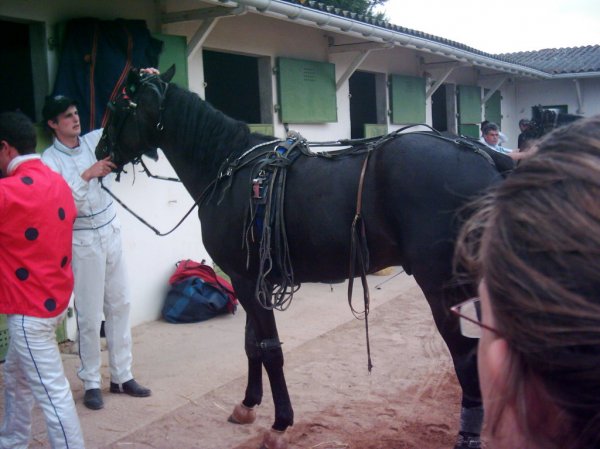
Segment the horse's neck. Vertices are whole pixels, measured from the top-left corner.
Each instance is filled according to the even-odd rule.
[[[177,154],[176,149],[165,146],[160,147],[186,189],[194,199],[198,199],[202,192],[211,181],[213,178],[210,174],[202,172],[201,168],[196,164],[192,164]]]
[[[249,131],[244,124],[226,116],[212,107],[196,94],[173,85],[164,101],[164,112],[165,124],[159,145],[192,195],[197,196],[216,179],[223,163],[241,153],[248,147]]]

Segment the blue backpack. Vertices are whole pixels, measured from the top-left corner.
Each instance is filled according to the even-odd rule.
[[[177,268],[169,281],[171,285],[164,302],[162,310],[162,316],[169,323],[190,323],[204,321],[224,313],[235,313],[238,302],[232,287],[229,283],[215,273],[213,269],[202,261],[201,263],[185,260],[177,263]]]

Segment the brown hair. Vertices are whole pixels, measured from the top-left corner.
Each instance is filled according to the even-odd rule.
[[[487,419],[493,432],[503,405],[510,404],[514,406],[526,437],[540,447],[565,449],[600,448],[600,115],[558,129],[537,143],[532,156],[522,162],[505,181],[479,201],[478,210],[461,230],[454,266],[462,266],[477,280],[485,279],[497,328],[508,343],[511,350],[508,384],[512,391]],[[549,421],[562,424],[560,429],[551,429]]]

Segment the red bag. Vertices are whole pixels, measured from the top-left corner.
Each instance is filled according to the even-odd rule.
[[[204,259],[201,263],[188,259],[177,262],[175,271],[169,279],[170,285],[179,282],[190,277],[198,277],[208,284],[221,291],[228,296],[229,300],[227,306],[230,313],[234,313],[238,304],[238,299],[231,284],[227,280],[216,274],[212,267],[204,263]]]

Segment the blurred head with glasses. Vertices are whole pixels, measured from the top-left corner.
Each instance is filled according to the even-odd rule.
[[[479,281],[479,296],[453,307],[452,311],[460,317],[461,329],[465,336],[479,338],[478,365],[485,412],[486,434],[491,447],[495,449],[585,449],[600,448],[600,116],[581,120],[555,131],[536,143],[530,157],[522,161],[508,178],[478,202],[477,211],[464,226],[459,237],[455,262],[461,273]]]

